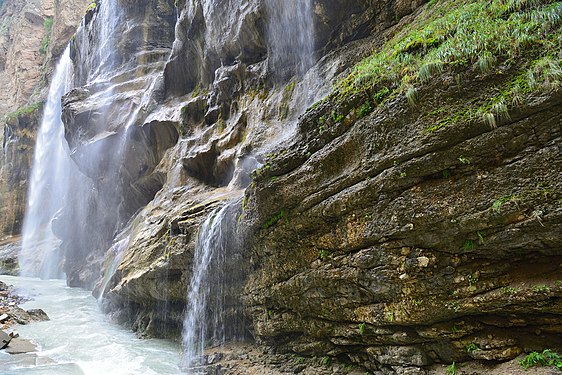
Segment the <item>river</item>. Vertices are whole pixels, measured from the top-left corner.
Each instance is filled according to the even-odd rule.
[[[107,316],[100,311],[96,300],[88,290],[67,287],[64,280],[44,280],[0,275],[0,280],[15,287],[18,294],[33,299],[20,307],[27,309],[39,308],[44,310],[52,320],[13,327],[22,338],[31,340],[39,346],[37,354],[42,362],[53,362],[49,364],[31,366],[14,362],[15,357],[0,350],[0,374],[5,375],[122,375],[179,374],[180,345],[169,341],[137,338],[134,333],[116,324],[110,322]]]

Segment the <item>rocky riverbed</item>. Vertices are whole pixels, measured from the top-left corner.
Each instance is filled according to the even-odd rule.
[[[17,295],[12,287],[1,281],[0,282],[0,341],[6,341],[10,343],[4,348],[5,342],[0,343],[1,351],[13,355],[9,357],[0,356],[0,364],[12,363],[16,362],[21,363],[24,361],[30,364],[36,364],[38,358],[34,353],[38,347],[32,341],[19,337],[15,330],[17,324],[24,325],[33,322],[50,320],[44,310],[38,309],[23,310],[19,305],[30,300],[28,298]]]

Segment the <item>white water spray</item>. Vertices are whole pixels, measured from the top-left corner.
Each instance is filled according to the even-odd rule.
[[[244,324],[241,312],[241,304],[237,297],[245,276],[242,267],[241,255],[242,249],[236,227],[236,207],[240,205],[240,201],[236,200],[212,212],[201,228],[194,256],[193,271],[187,299],[188,303],[182,334],[184,351],[183,355],[182,366],[188,373],[197,374],[204,370],[203,352],[205,348],[220,346],[227,341],[238,341],[244,339]]]
[[[270,68],[278,78],[286,78],[292,75],[303,75],[313,64],[315,60],[314,51],[314,33],[313,0],[292,0],[288,1],[272,0],[266,0],[266,5],[269,15],[269,20],[267,29],[269,45],[269,60]]]
[[[61,212],[68,193],[70,175],[72,166],[66,141],[64,137],[64,126],[61,119],[62,108],[61,103],[61,98],[72,86],[72,63],[70,56],[69,48],[67,47],[58,64],[51,84],[36,142],[34,159],[28,196],[28,202],[23,229],[23,246],[19,259],[21,274],[25,276],[37,276],[43,278],[63,278],[59,245],[60,241],[54,234],[52,228],[53,221],[57,214]]]

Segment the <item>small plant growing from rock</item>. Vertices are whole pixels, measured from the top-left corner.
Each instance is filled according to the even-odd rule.
[[[331,115],[332,117],[332,121],[333,119],[334,123],[339,123],[343,121],[344,117],[344,115],[342,114],[338,114],[338,113],[334,111],[333,110]]]
[[[383,88],[378,91],[378,92],[374,94],[373,98],[377,103],[381,103],[388,95],[390,93],[390,89],[387,87],[383,87]]]
[[[361,118],[365,117],[366,116],[370,113],[372,112],[373,108],[372,108],[370,103],[368,102],[366,102],[359,108],[358,113],[358,117]]]
[[[506,203],[510,202],[514,200],[514,197],[511,195],[506,195],[508,196],[504,196],[494,201],[491,208],[494,212],[499,213],[501,212],[501,207]]]
[[[447,375],[456,375],[458,370],[457,366],[455,362],[454,362],[449,366],[447,367],[446,372]]]
[[[358,330],[361,336],[362,335],[365,333],[366,324],[364,323],[360,323],[358,326]]]
[[[471,353],[477,351],[477,350],[481,350],[479,346],[475,343],[471,343],[467,345],[466,345],[465,349],[467,353]]]
[[[512,295],[516,293],[517,291],[517,289],[512,287],[505,287],[501,289],[502,292],[507,295]]]
[[[262,227],[263,229],[267,229],[274,225],[278,222],[283,219],[286,221],[287,221],[287,217],[286,212],[285,210],[281,210],[280,212],[276,214],[265,222]]]
[[[559,354],[548,349],[546,349],[541,353],[535,352],[529,353],[526,357],[519,361],[520,365],[526,370],[532,367],[537,366],[551,366],[555,367],[560,370],[562,370],[562,358]]]
[[[484,244],[485,240],[484,242],[484,234],[482,232],[478,231],[477,230],[478,242],[480,245]]]
[[[549,293],[550,291],[550,290],[549,286],[545,285],[537,285],[533,287],[532,290],[537,293]]]
[[[476,285],[479,280],[479,275],[476,273],[472,274],[469,274],[467,277],[468,281],[470,286],[472,286]]]
[[[332,253],[329,250],[323,249],[319,251],[319,256],[321,260],[326,260],[331,258],[332,257]]]
[[[411,86],[406,90],[405,95],[407,100],[410,106],[415,107],[417,103],[418,97],[418,93],[417,89],[413,86]]]

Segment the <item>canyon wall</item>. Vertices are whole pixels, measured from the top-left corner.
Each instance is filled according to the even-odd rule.
[[[464,1],[349,1],[315,0],[305,13],[294,4],[265,0],[143,0],[134,4],[121,0],[112,3],[101,1],[87,11],[83,27],[71,41],[71,57],[74,63],[74,87],[63,99],[63,118],[70,155],[78,170],[75,185],[81,187],[60,213],[56,229],[66,255],[65,268],[70,285],[91,287],[106,311],[144,336],[179,337],[202,224],[223,208],[228,247],[224,271],[228,281],[223,297],[226,320],[244,325],[245,337],[267,352],[325,358],[375,373],[423,374],[433,365],[476,360],[492,363],[510,360],[525,352],[546,349],[561,350],[562,279],[561,132],[560,2],[473,2],[466,10]],[[33,110],[16,119],[22,129],[32,128]]]

